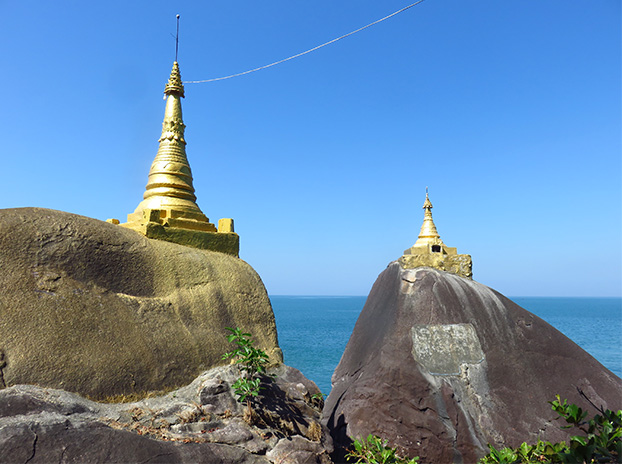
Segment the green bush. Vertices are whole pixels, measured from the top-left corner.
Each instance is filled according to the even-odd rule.
[[[596,414],[591,420],[584,421],[588,413],[576,405],[568,403],[557,395],[555,400],[551,402],[552,408],[566,423],[562,428],[575,428],[581,431],[584,435],[571,436],[568,445],[564,442],[554,443],[538,441],[534,446],[523,443],[518,448],[505,448],[498,450],[489,444],[490,453],[480,460],[480,464],[518,464],[553,463],[622,463],[622,410],[615,412],[594,406],[600,414]]]
[[[255,342],[250,338],[251,334],[245,333],[239,328],[231,328],[227,327],[226,329],[231,332],[227,337],[228,341],[237,345],[236,350],[223,354],[222,359],[227,359],[232,358],[238,366],[240,370],[241,376],[233,385],[234,391],[240,402],[246,402],[250,411],[250,400],[254,397],[258,396],[260,390],[263,388],[261,384],[261,376],[265,375],[266,369],[269,363],[269,357],[264,351],[253,346]]]
[[[366,440],[355,440],[353,444],[353,449],[349,451],[346,455],[348,462],[352,462],[356,464],[414,464],[418,462],[418,457],[411,459],[401,457],[397,455],[396,449],[388,446],[388,442],[376,436],[370,434]]]

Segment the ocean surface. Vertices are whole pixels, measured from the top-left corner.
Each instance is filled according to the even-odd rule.
[[[366,300],[364,296],[325,297],[315,296],[270,296],[276,319],[280,345],[284,354],[285,363],[300,370],[308,378],[314,381],[323,393],[328,394],[331,388],[331,376],[339,361]],[[512,297],[514,302],[545,320],[566,335],[618,376],[622,377],[622,298],[598,298]]]

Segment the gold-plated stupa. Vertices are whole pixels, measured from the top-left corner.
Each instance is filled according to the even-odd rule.
[[[426,190],[426,198],[423,207],[424,211],[424,220],[417,240],[413,247],[433,247],[431,246],[443,247],[444,245],[437,230],[432,217],[432,211],[433,206],[429,199],[428,193]],[[405,253],[410,250],[406,250]]]
[[[182,116],[181,100],[185,95],[178,64],[175,60],[168,82],[165,87],[166,104],[161,137],[159,139],[159,148],[150,170],[144,198],[132,214],[128,214],[128,222],[120,225],[140,232],[150,238],[170,241],[193,247],[222,252],[238,256],[239,248],[239,237],[234,231],[232,218],[220,219],[218,229],[201,210],[197,205],[191,169],[186,154],[184,133],[185,127]]]
[[[423,206],[424,212],[424,218],[418,238],[413,246],[404,251],[404,255],[398,260],[403,268],[408,269],[427,266],[441,270],[451,272],[470,279],[472,278],[472,261],[470,255],[462,254],[457,254],[457,248],[453,247],[447,247],[441,239],[433,220],[431,211],[433,207],[426,187],[426,198]]]

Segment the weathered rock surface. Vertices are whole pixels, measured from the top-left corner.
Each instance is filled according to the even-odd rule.
[[[333,387],[325,407],[323,419],[332,431],[336,446],[348,446],[349,438],[365,437],[371,433],[383,437],[411,456],[421,456],[421,462],[448,463],[473,463],[487,452],[486,443],[502,446],[515,446],[524,441],[568,439],[548,402],[558,394],[588,410],[592,407],[578,394],[578,387],[596,404],[614,410],[622,409],[622,381],[577,345],[548,324],[490,288],[458,276],[429,268],[403,270],[397,263],[392,263],[379,277],[373,287],[340,362],[333,375]]]
[[[152,463],[295,464],[329,464],[332,442],[327,429],[319,425],[322,403],[312,396],[319,393],[318,387],[295,369],[282,365],[270,371],[275,377],[254,403],[254,424],[250,425],[244,420],[246,407],[234,400],[231,386],[239,375],[237,368],[233,366],[215,368],[203,373],[189,385],[160,397],[148,398],[135,403],[115,404],[96,403],[72,393],[26,385],[14,386],[0,391],[0,463],[123,463],[146,462]]]
[[[226,339],[225,327],[240,327],[253,334],[258,346],[267,351],[273,361],[282,361],[273,312],[265,289],[257,273],[246,262],[228,255],[186,247],[172,243],[148,239],[134,231],[93,219],[58,211],[36,208],[0,209],[0,387],[18,384],[33,384],[75,392],[98,399],[113,395],[172,389],[188,383],[207,368],[222,364],[221,355],[231,349]]]

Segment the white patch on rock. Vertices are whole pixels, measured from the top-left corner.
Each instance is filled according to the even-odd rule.
[[[441,324],[439,325],[416,325],[412,327],[411,332],[413,343],[412,354],[415,360],[429,373],[433,375],[461,375],[461,364],[479,364],[485,359],[476,331],[472,324]]]

